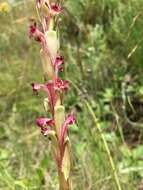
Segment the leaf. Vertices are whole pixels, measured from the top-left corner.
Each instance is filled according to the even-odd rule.
[[[86,148],[86,143],[82,142],[78,142],[76,146],[77,153],[79,156],[83,154]]]
[[[113,91],[114,90],[110,88],[106,88],[104,94],[103,93],[103,98],[105,102],[111,102],[112,101],[114,96]]]
[[[143,146],[142,145],[138,145],[138,147],[132,150],[132,155],[135,160],[138,160],[143,159]]]
[[[25,190],[28,190],[27,186],[25,185],[23,181],[15,181],[15,186],[17,186],[21,187]]]
[[[38,168],[37,171],[38,177],[40,181],[44,181],[43,180],[45,176],[45,172],[43,168]]]
[[[117,138],[114,132],[109,132],[111,133],[104,133],[104,135],[105,139],[109,142],[116,142],[117,140]]]
[[[127,145],[122,145],[120,148],[120,150],[124,158],[125,157],[127,161],[129,157],[130,158],[132,155],[132,153],[130,149]]]
[[[74,123],[75,124],[70,124],[70,129],[72,132],[76,132],[75,133],[79,131],[79,130],[78,126]]]

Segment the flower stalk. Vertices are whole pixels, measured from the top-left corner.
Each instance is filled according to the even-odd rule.
[[[40,128],[42,134],[47,137],[51,140],[52,148],[52,153],[55,159],[59,178],[59,190],[71,190],[71,181],[70,177],[71,165],[71,147],[69,138],[68,133],[68,129],[69,125],[75,123],[75,116],[71,114],[67,115],[65,114],[64,99],[64,93],[68,90],[69,86],[69,81],[60,78],[60,74],[63,70],[64,59],[59,50],[60,45],[58,28],[60,24],[57,24],[59,19],[59,15],[65,11],[62,7],[63,1],[59,0],[55,2],[51,0],[36,0],[36,7],[38,15],[42,28],[43,29],[39,30],[36,22],[34,22],[30,25],[29,36],[35,39],[40,44],[41,48],[40,53],[42,64],[44,78],[45,84],[36,83],[32,83],[33,92],[37,95],[41,90],[45,92],[46,96],[43,102],[45,111],[51,113],[51,118],[37,118],[36,121],[37,126]]]

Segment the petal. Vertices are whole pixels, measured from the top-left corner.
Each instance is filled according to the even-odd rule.
[[[68,80],[64,80],[63,83],[63,89],[66,90],[69,88],[69,81]]]
[[[37,27],[36,28],[36,23],[35,22],[31,25],[30,26],[30,31],[29,31],[31,38],[33,35],[36,31]]]
[[[62,80],[60,78],[56,78],[55,80],[54,89],[56,90],[60,90],[62,85]]]
[[[40,90],[41,86],[41,84],[37,83],[33,83],[31,84],[34,91]]]
[[[60,7],[60,6],[55,3],[51,3],[50,7],[51,9],[51,14],[53,15],[57,15],[61,13],[61,11],[62,13],[64,9]]]
[[[69,81],[68,80],[64,80],[64,81],[59,78],[56,78],[55,81],[55,85],[54,86],[55,90],[67,90],[69,86]]]
[[[60,80],[62,81],[57,81],[56,86],[55,84],[55,89],[65,91],[63,90],[67,90],[69,87],[69,81],[65,80],[64,81]]]
[[[55,60],[54,67],[58,67],[62,65],[63,63],[64,65],[64,60],[63,56],[57,55],[56,59]]]
[[[61,71],[62,71],[63,68],[60,66],[64,64],[64,60],[63,56],[57,55],[56,60],[55,58],[54,68],[56,75],[57,76],[58,76],[58,72]]]
[[[44,84],[32,83],[32,86],[34,93],[38,94],[38,92],[40,89],[45,91],[47,94],[49,105],[51,111],[54,115],[54,107],[57,101],[57,95],[54,88],[54,83],[51,81],[46,84]]]
[[[75,115],[68,115],[68,116],[65,122],[67,125],[74,124],[76,120],[76,119]]]
[[[33,92],[36,94],[38,94],[38,91],[42,88],[40,87],[44,86],[38,83],[33,83],[31,84]]]
[[[45,118],[39,118],[37,119],[36,120],[36,124],[40,127],[42,128],[46,126],[53,126],[54,124],[54,123],[53,119]]]
[[[49,133],[50,129],[48,128],[43,128],[42,127],[41,132],[44,136],[47,136]]]
[[[67,134],[68,129],[68,125],[74,124],[76,120],[76,119],[74,115],[69,115],[66,119],[62,127],[61,132],[60,139],[61,143],[64,143],[64,140]]]
[[[37,27],[37,25],[35,21],[34,23],[30,25],[29,34],[30,39],[32,37],[37,41],[38,41],[44,44],[45,43],[45,39],[44,35]]]

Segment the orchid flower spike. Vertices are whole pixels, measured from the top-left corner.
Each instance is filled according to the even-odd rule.
[[[68,134],[68,130],[69,126],[75,123],[76,119],[75,115],[71,114],[66,117],[64,103],[64,98],[65,91],[69,90],[69,81],[61,79],[59,75],[60,75],[60,71],[63,71],[64,58],[60,55],[59,48],[60,48],[59,35],[57,31],[58,26],[58,17],[64,10],[62,6],[62,0],[53,1],[51,0],[36,0],[36,7],[41,25],[42,29],[40,31],[38,28],[36,22],[34,22],[30,25],[29,32],[29,37],[34,39],[39,42],[41,48],[40,53],[41,58],[42,62],[43,72],[45,81],[45,84],[35,83],[31,84],[33,92],[37,95],[41,90],[45,92],[44,102],[43,100],[44,107],[50,118],[45,117],[41,117],[36,119],[36,124],[40,129],[42,134],[46,137],[51,139],[51,150],[54,157],[56,161],[58,171],[59,179],[59,186],[60,190],[71,190],[70,180],[71,160],[71,151],[70,140]]]

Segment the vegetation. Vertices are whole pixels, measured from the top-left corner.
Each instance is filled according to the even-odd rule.
[[[127,190],[143,190],[143,184],[143,81],[142,77],[143,47],[143,0],[77,0],[67,0],[65,3],[65,13],[62,18],[61,29],[62,52],[65,56],[66,62],[65,66],[64,78],[68,78],[71,84],[69,93],[66,96],[66,111],[73,110],[77,116],[78,128],[70,127],[70,137],[73,143],[73,167],[72,176],[75,190],[114,190],[118,189]],[[47,139],[42,136],[36,126],[34,118],[46,116],[41,101],[45,95],[40,93],[38,97],[34,97],[31,88],[31,83],[37,81],[43,83],[41,63],[39,56],[39,48],[36,42],[28,38],[29,19],[37,17],[34,5],[34,1],[22,1],[18,0],[11,4],[3,0],[0,4],[0,82],[1,86],[0,95],[0,190],[52,190],[58,189],[58,177],[56,171],[55,165],[49,152],[50,146]],[[118,180],[120,185],[116,186]],[[114,174],[114,164],[116,169]],[[112,166],[110,162],[114,162]]]

